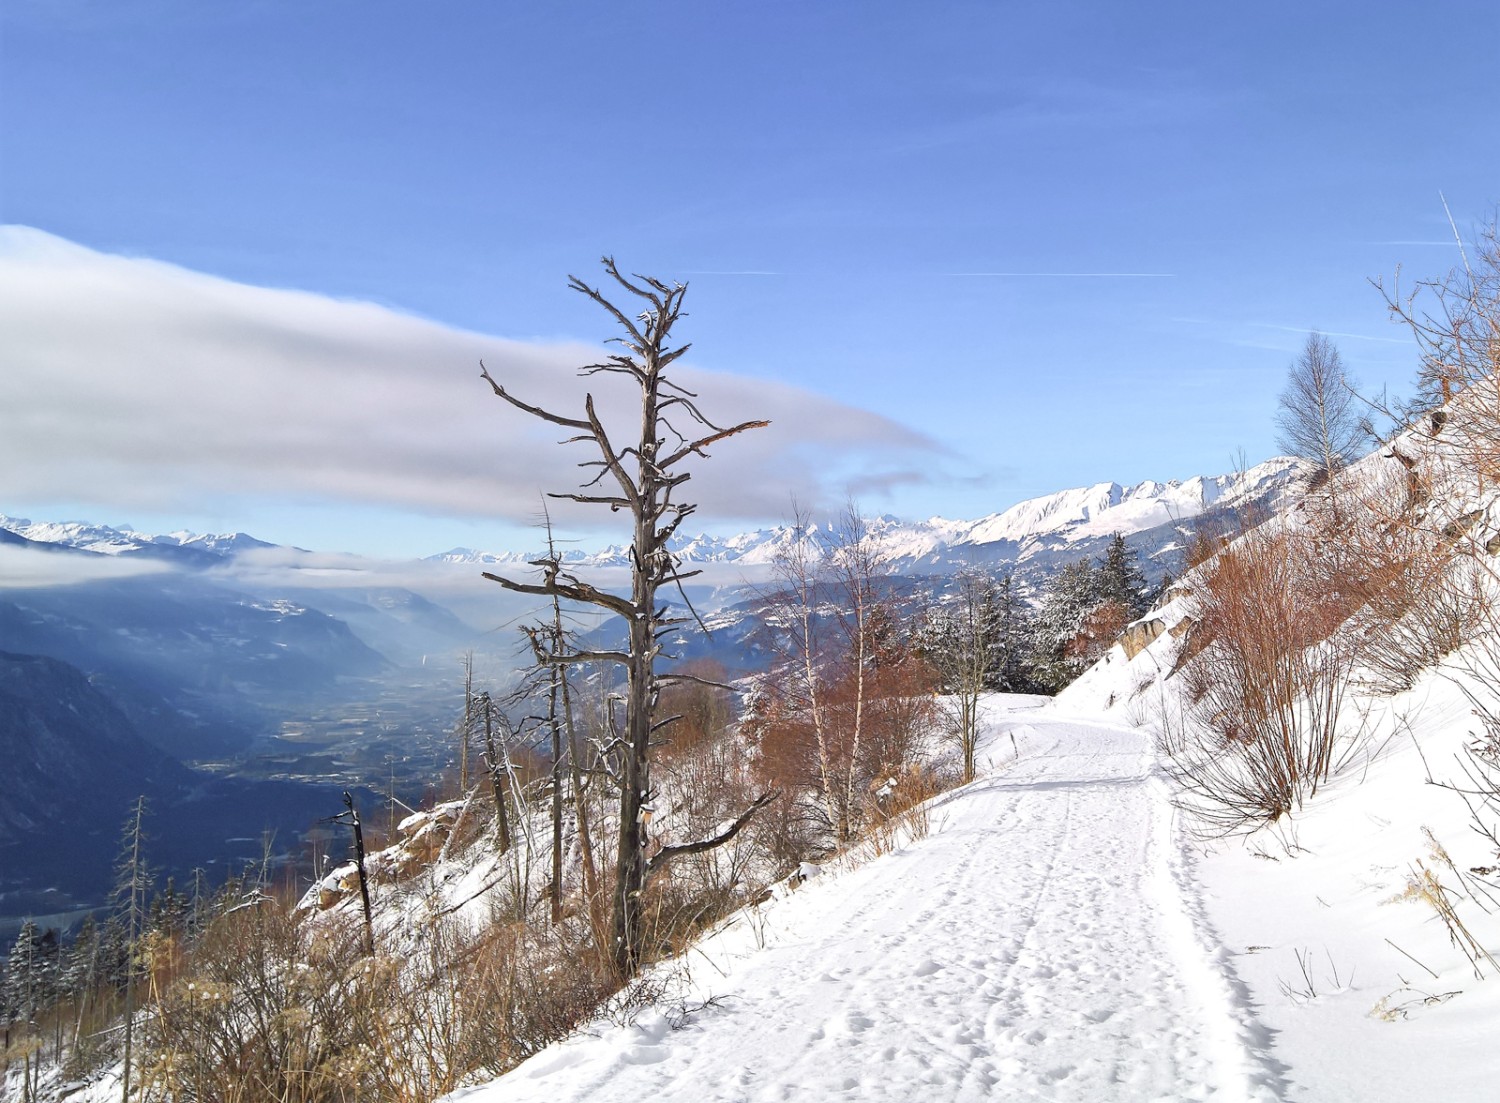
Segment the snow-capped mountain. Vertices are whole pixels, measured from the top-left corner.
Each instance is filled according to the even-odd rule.
[[[129,556],[134,555],[165,557],[181,560],[220,560],[253,548],[267,548],[275,546],[241,532],[230,534],[199,534],[183,531],[157,535],[141,533],[127,527],[119,528],[82,522],[34,522],[29,519],[0,515],[0,528],[38,544],[57,545],[100,554]]]
[[[973,520],[953,520],[937,517],[912,523],[884,515],[865,522],[895,573],[940,573],[961,565],[1006,562],[1021,565],[1039,556],[1050,560],[1060,553],[1089,554],[1096,543],[1119,533],[1129,538],[1160,529],[1169,531],[1210,511],[1262,506],[1274,508],[1281,498],[1303,485],[1310,469],[1304,461],[1281,456],[1239,473],[1123,486],[1113,482],[1065,490],[1021,502],[1001,512]],[[791,526],[783,525],[722,537],[701,534],[681,538],[674,550],[687,563],[736,563],[747,567],[769,565],[800,534]],[[429,559],[474,564],[523,565],[538,557],[538,553],[490,552],[456,548]],[[613,545],[593,552],[570,549],[562,552],[563,561],[581,567],[628,566],[628,547]],[[828,525],[814,525],[800,535],[816,541],[829,533]],[[1149,557],[1172,541],[1157,542],[1143,549]]]
[[[1059,553],[1091,554],[1094,545],[1118,532],[1128,538],[1189,522],[1210,511],[1255,506],[1275,507],[1282,497],[1304,483],[1310,468],[1302,461],[1282,456],[1237,473],[1162,482],[1149,480],[1132,486],[1109,482],[1069,489],[1023,501],[1003,511],[969,521],[938,517],[912,522],[889,516],[866,518],[866,525],[895,573],[942,573],[961,565],[1022,564],[1042,556],[1042,568]],[[277,546],[245,534],[143,533],[126,526],[116,527],[80,522],[35,521],[0,514],[0,529],[37,543],[117,556],[147,556],[206,564],[230,558],[244,551]],[[747,567],[769,566],[798,536],[818,543],[833,532],[829,523],[819,521],[801,532],[786,524],[724,536],[701,534],[680,537],[674,550],[687,563],[732,563]],[[484,551],[456,548],[425,558],[429,561],[482,565],[523,566],[540,557],[537,551]],[[623,567],[629,564],[629,546],[613,544],[597,550],[563,549],[563,562],[580,567]],[[1148,539],[1142,549],[1148,557],[1158,551]]]

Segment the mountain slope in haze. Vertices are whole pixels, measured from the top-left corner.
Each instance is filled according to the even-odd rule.
[[[108,895],[121,825],[137,797],[147,798],[150,865],[182,876],[202,866],[214,882],[260,855],[262,831],[276,831],[278,852],[294,848],[297,834],[341,807],[337,786],[222,779],[191,770],[145,740],[129,716],[79,669],[50,657],[0,651],[0,760],[6,764],[6,784],[0,787],[0,925],[27,915],[57,914],[103,904]]]
[[[318,694],[343,678],[373,676],[387,661],[356,638],[346,624],[316,610],[288,601],[266,601],[219,586],[193,573],[170,573],[25,590],[0,590],[0,645],[16,651],[50,656],[108,680],[127,695],[142,690],[170,704],[169,714],[136,717],[150,740],[180,758],[203,758],[241,749],[264,724],[265,711],[293,695]]]

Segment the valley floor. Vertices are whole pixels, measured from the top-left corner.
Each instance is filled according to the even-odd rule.
[[[991,705],[985,769],[979,780],[936,801],[929,836],[847,872],[832,872],[741,916],[692,952],[678,971],[685,1013],[658,1012],[553,1046],[492,1084],[450,1097],[472,1103],[638,1100],[1014,1100],[1280,1099],[1288,1084],[1225,952],[1210,939],[1174,833],[1173,812],[1146,733],[1099,718],[1070,716],[1033,698],[996,698]]]

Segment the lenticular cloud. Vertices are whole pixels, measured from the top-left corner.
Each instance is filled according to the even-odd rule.
[[[0,229],[0,322],[8,336],[0,355],[0,408],[7,410],[0,457],[14,501],[64,499],[119,508],[177,509],[229,495],[374,504],[436,514],[526,520],[535,514],[539,493],[576,487],[584,447],[558,448],[559,431],[507,408],[478,380],[479,360],[526,400],[569,414],[580,412],[585,387],[592,388],[606,418],[619,418],[626,433],[632,395],[614,379],[579,380],[575,369],[600,357],[597,345],[524,343],[458,330],[372,304],[241,284],[154,261],[103,254],[23,226]],[[852,470],[865,485],[896,485],[914,479],[936,447],[919,434],[878,415],[782,384],[684,367],[679,378],[702,395],[705,409],[727,421],[768,417],[772,427],[725,444],[693,474],[692,497],[721,518],[777,515],[793,492],[811,502],[841,497]],[[597,337],[611,336],[601,313]]]

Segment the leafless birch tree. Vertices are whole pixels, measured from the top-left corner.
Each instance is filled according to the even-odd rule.
[[[1285,452],[1317,463],[1322,469],[1322,478],[1326,480],[1357,457],[1363,434],[1358,401],[1337,348],[1323,335],[1314,331],[1308,335],[1302,352],[1289,369],[1287,383],[1279,398],[1278,445]]]

